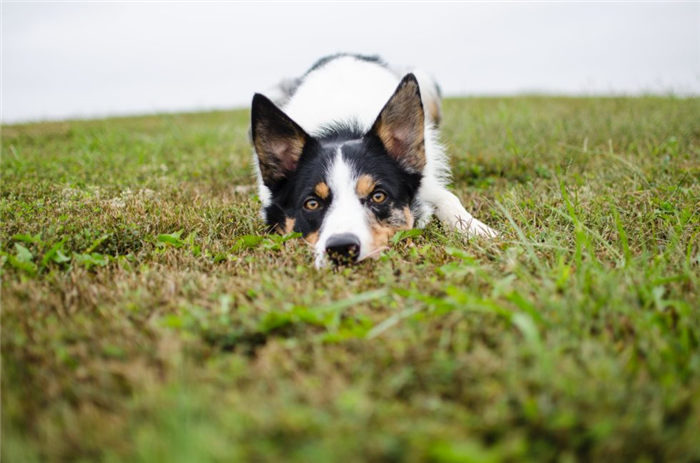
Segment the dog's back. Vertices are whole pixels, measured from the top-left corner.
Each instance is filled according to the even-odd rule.
[[[320,59],[302,78],[284,80],[267,94],[277,104],[293,119],[311,134],[317,134],[332,124],[354,124],[365,130],[369,129],[383,106],[394,91],[401,78],[409,72],[415,74],[420,86],[422,99],[428,122],[434,124],[439,123],[441,117],[440,88],[427,73],[417,69],[394,69],[377,57],[345,54],[339,54]]]

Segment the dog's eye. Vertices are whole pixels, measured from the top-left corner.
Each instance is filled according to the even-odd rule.
[[[387,194],[380,190],[376,190],[371,196],[371,201],[375,204],[380,204],[384,202],[387,198]]]
[[[318,209],[321,205],[319,201],[313,198],[309,198],[311,199],[306,200],[304,204],[304,208],[311,211],[314,210]]]

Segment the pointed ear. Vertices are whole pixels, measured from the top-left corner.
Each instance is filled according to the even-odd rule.
[[[402,79],[393,95],[385,105],[375,122],[370,132],[378,137],[391,157],[398,161],[407,171],[417,173],[422,172],[426,162],[424,139],[424,112],[418,83],[416,77],[412,74],[408,74]]]
[[[265,96],[255,93],[252,104],[251,123],[252,141],[258,158],[260,170],[264,183],[268,186],[285,177],[295,170],[300,157],[306,144],[310,139],[306,132]]]

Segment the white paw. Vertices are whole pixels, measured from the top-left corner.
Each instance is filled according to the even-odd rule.
[[[499,236],[499,233],[473,217],[468,219],[458,218],[455,223],[455,229],[469,236],[481,236],[491,238],[495,238]]]

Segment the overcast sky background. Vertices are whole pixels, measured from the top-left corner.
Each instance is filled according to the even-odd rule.
[[[419,66],[435,75],[447,95],[549,93],[578,95],[659,93],[700,94],[700,7],[698,3],[464,3],[380,4],[186,3],[2,3],[2,122],[241,107],[248,105],[254,91],[263,91],[281,78],[302,74],[318,57],[339,51],[379,54],[393,64]]]

